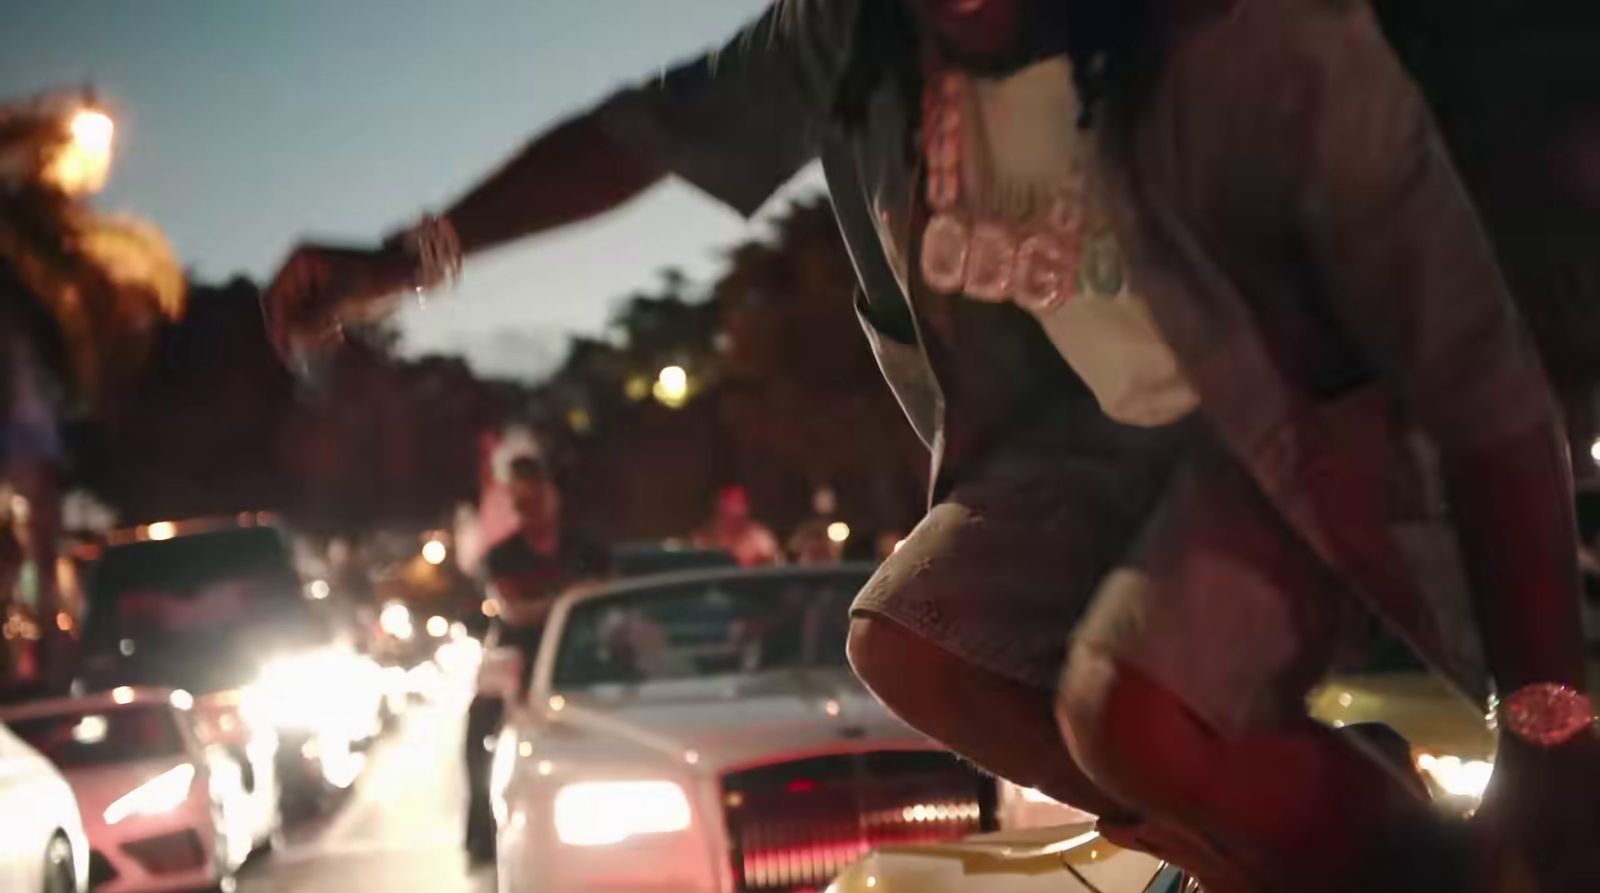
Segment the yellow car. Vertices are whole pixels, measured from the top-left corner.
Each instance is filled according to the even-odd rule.
[[[1080,812],[1056,805],[1056,826],[1009,830],[942,845],[879,848],[834,881],[827,893],[1192,893],[1198,889],[1182,871],[1146,854],[1119,849],[1099,836]],[[1475,808],[1491,776],[1495,737],[1482,714],[1421,667],[1401,647],[1381,645],[1360,672],[1336,676],[1309,696],[1312,715],[1336,727],[1381,723],[1399,732],[1411,746],[1412,763],[1426,780],[1441,808],[1465,813]],[[1051,811],[1040,812],[1038,793],[1009,791],[1009,799],[1032,810],[1026,817],[1031,822],[1047,822]],[[1600,656],[1591,662],[1591,676],[1600,684]]]
[[[1188,881],[1182,872],[1147,854],[1120,849],[1099,836],[1090,822],[1050,828],[1005,831],[972,837],[950,844],[880,848],[867,855],[827,888],[827,893],[1072,893],[1188,893]]]

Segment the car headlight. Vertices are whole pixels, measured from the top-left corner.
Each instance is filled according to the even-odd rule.
[[[1414,758],[1417,768],[1439,789],[1452,796],[1481,799],[1492,776],[1493,763],[1481,760],[1464,760],[1454,755],[1438,755],[1424,752],[1416,754]]]
[[[187,801],[196,773],[195,765],[186,763],[175,767],[148,781],[116,800],[105,809],[103,817],[107,824],[114,825],[132,816],[156,815],[174,810]]]
[[[670,781],[630,781],[626,782],[582,782],[569,784],[559,789],[554,802],[554,820],[559,839],[565,844],[575,846],[600,846],[618,843],[637,835],[678,832],[689,828],[691,823],[690,806],[682,787]]]
[[[326,648],[275,658],[265,665],[256,683],[247,689],[242,707],[249,709],[252,720],[271,727],[309,732],[336,737],[360,738],[371,720],[382,697],[382,669],[368,658],[341,648]]]

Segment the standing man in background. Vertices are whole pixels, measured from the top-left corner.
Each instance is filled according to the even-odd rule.
[[[613,572],[610,550],[563,524],[560,493],[548,467],[539,457],[523,456],[511,461],[508,487],[518,519],[517,530],[490,549],[484,561],[494,597],[500,606],[499,621],[490,631],[488,645],[517,647],[522,653],[522,671],[516,692],[524,694],[552,605],[559,596],[578,585],[600,581]],[[488,795],[488,779],[492,756],[484,741],[499,731],[506,706],[500,694],[479,692],[469,707],[465,748],[469,790],[465,844],[470,859],[477,864],[494,861],[494,822]]]

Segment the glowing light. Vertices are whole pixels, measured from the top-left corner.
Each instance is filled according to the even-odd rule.
[[[678,832],[691,827],[691,813],[688,800],[681,787],[669,781],[631,781],[627,782],[588,782],[569,784],[557,793],[554,803],[554,819],[559,840],[569,846],[600,846],[618,843],[634,836]]]
[[[119,705],[126,705],[132,703],[134,699],[134,692],[131,687],[121,686],[112,690],[112,698],[114,702]]]
[[[423,545],[421,553],[423,558],[428,564],[436,566],[443,564],[448,556],[448,549],[444,542],[438,539],[431,539]]]
[[[548,702],[549,708],[552,712],[560,712],[565,709],[566,703],[565,698],[560,695],[555,695],[550,697]]]
[[[194,705],[194,699],[190,693],[181,689],[173,691],[169,696],[169,700],[173,707],[181,711],[188,711],[192,709]]]
[[[72,729],[72,737],[74,742],[88,746],[97,745],[104,742],[108,733],[109,725],[105,717],[100,715],[85,715]]]
[[[163,521],[150,524],[147,529],[147,539],[154,541],[163,541],[173,539],[177,534],[177,527],[173,522]]]
[[[824,706],[824,710],[827,715],[831,717],[836,717],[840,715],[842,711],[842,707],[839,701],[835,699],[829,699]]]
[[[553,774],[554,766],[552,762],[548,760],[541,760],[537,765],[536,769],[539,775],[547,777]]]
[[[487,617],[492,618],[499,616],[501,612],[501,607],[497,601],[490,599],[482,602],[481,609],[482,614]]]
[[[661,370],[652,389],[653,396],[664,405],[676,409],[686,404],[689,394],[689,379],[686,371],[682,366],[671,365]]]
[[[132,816],[141,815],[156,815],[174,810],[187,799],[196,774],[195,766],[185,762],[146,782],[118,799],[105,809],[103,817],[107,825],[115,825]]]
[[[406,605],[398,602],[391,602],[384,607],[380,613],[379,620],[380,629],[389,635],[402,640],[409,640],[415,635],[410,610]]]
[[[828,539],[835,544],[841,544],[849,540],[851,533],[851,529],[848,524],[841,522],[833,522],[828,525],[827,530]]]
[[[1021,793],[1022,799],[1026,802],[1040,804],[1055,804],[1059,802],[1035,788],[1022,788]]]
[[[56,619],[57,629],[63,632],[69,632],[72,628],[72,619],[70,615],[65,612],[58,612]]]
[[[684,758],[685,762],[691,765],[695,765],[699,763],[700,759],[700,754],[696,751],[691,749],[686,751],[684,754]]]
[[[135,653],[136,647],[134,641],[130,639],[123,639],[119,641],[119,652],[124,656],[131,656]]]
[[[1475,760],[1465,760],[1453,755],[1438,756],[1427,753],[1420,753],[1413,758],[1417,767],[1445,792],[1454,796],[1478,799],[1482,797],[1493,775],[1493,764],[1487,761]]]
[[[534,750],[531,742],[523,741],[518,744],[518,755],[525,758],[532,756]]]
[[[318,579],[311,582],[307,588],[307,593],[310,598],[314,600],[323,600],[328,598],[331,593],[331,585],[325,580]]]
[[[84,108],[75,113],[68,125],[70,140],[58,148],[44,171],[45,178],[59,189],[71,195],[81,195],[97,192],[103,188],[108,178],[112,157],[115,128],[113,120],[105,113],[96,109]]]
[[[427,633],[434,638],[443,638],[449,633],[450,629],[449,621],[445,618],[438,615],[434,615],[428,619],[425,626]]]
[[[1337,700],[1340,706],[1347,708],[1351,706],[1353,702],[1353,695],[1348,692],[1342,692],[1338,695]]]
[[[1591,458],[1598,463],[1600,463],[1600,438],[1597,438],[1591,445],[1590,452]]]
[[[322,760],[345,761],[331,769],[342,778],[350,762],[335,750],[344,742],[359,741],[376,734],[379,710],[386,686],[385,672],[374,661],[345,648],[329,647],[275,657],[264,666],[258,679],[241,693],[241,710],[252,725],[308,733],[324,742]]]

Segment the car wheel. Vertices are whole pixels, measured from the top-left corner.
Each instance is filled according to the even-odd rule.
[[[46,851],[44,868],[43,893],[77,893],[78,888],[72,848],[67,839],[59,834],[51,839]]]

